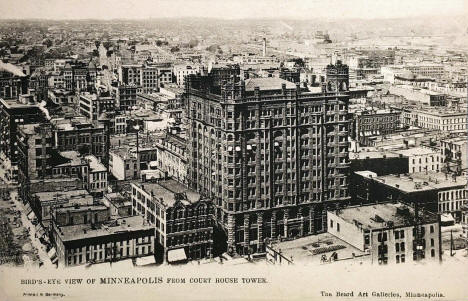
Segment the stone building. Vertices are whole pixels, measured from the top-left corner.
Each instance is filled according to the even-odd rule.
[[[349,201],[348,184],[349,161],[348,154],[349,121],[348,116],[348,67],[337,61],[337,65],[328,65],[326,69],[327,76],[320,93],[313,93],[291,82],[277,78],[254,78],[243,81],[239,80],[236,71],[217,72],[206,75],[191,75],[186,78],[187,115],[189,122],[187,155],[188,159],[188,180],[189,186],[214,202],[216,207],[216,219],[226,237],[228,251],[243,254],[264,251],[264,238],[295,237],[326,231],[326,207],[346,205]]]
[[[173,179],[155,182],[132,183],[132,201],[134,213],[143,215],[147,221],[155,227],[155,251],[157,260],[172,263],[192,259],[200,259],[212,256],[213,240],[213,215],[214,209],[211,201],[202,199],[198,193],[186,188]]]

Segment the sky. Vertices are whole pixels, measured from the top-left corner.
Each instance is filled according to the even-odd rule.
[[[193,17],[206,17],[228,19],[259,18],[306,19],[324,18],[329,19],[357,18],[370,19],[430,16],[468,15],[468,0],[0,0],[0,19],[26,19],[30,18],[51,19],[113,19],[118,18],[135,19],[158,18]]]

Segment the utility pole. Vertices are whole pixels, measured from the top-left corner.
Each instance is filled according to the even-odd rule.
[[[415,203],[415,228],[416,240],[415,238],[416,246],[416,250],[412,250],[416,252],[416,261],[420,261],[421,257],[421,252],[423,248],[422,244],[421,243],[421,232],[419,216],[419,203],[417,200]]]
[[[453,230],[451,230],[450,233],[450,256],[454,256],[456,254],[454,253],[453,252],[454,247],[453,236]]]

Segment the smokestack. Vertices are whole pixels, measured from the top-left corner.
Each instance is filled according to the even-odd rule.
[[[266,43],[266,38],[263,38],[263,55],[265,58],[266,54],[266,46],[267,48]]]

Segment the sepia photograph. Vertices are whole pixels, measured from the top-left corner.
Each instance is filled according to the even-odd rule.
[[[425,300],[462,301],[468,299],[468,0],[125,0],[0,0],[0,301],[81,300]]]

